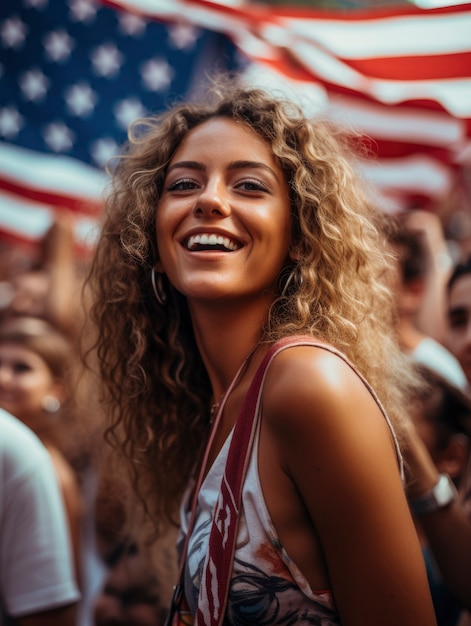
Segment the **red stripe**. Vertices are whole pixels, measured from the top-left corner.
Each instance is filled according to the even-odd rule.
[[[471,70],[471,52],[457,54],[417,56],[403,56],[396,58],[342,59],[344,63],[368,77],[406,81],[411,80],[435,80],[455,78],[469,78]],[[471,45],[471,33],[470,35],[470,47]]]
[[[426,154],[436,159],[450,167],[455,167],[454,151],[430,145],[426,145],[409,142],[405,140],[398,141],[386,139],[382,139],[372,136],[364,136],[363,141],[370,150],[374,158],[394,158],[408,156],[415,154]]]
[[[347,22],[352,22],[362,20],[375,20],[389,17],[408,16],[420,15],[425,17],[443,14],[462,13],[471,11],[471,2],[459,5],[455,5],[425,9],[412,5],[404,5],[392,7],[378,7],[373,9],[357,8],[350,8],[331,10],[326,10],[284,7],[275,7],[276,15],[283,17],[293,18],[337,20]],[[199,0],[193,0],[193,3],[198,4]]]
[[[50,191],[45,191],[28,187],[28,186],[20,184],[4,178],[0,171],[0,188],[6,191],[25,198],[53,207],[59,207],[66,208],[72,211],[86,215],[95,216],[99,215],[102,209],[102,203],[97,201]]]
[[[322,85],[329,93],[329,98],[336,95],[346,95],[357,100],[372,103],[376,105],[381,104],[378,100],[362,92],[335,84],[320,78],[297,60],[288,50],[284,50],[284,54],[275,60],[257,59],[261,65],[265,65],[271,68],[276,72],[281,74],[292,80]],[[390,110],[400,106],[416,108],[419,110],[427,109],[427,110],[443,112],[450,114],[445,107],[435,100],[417,99],[412,100],[406,100],[400,103],[384,105]],[[468,130],[467,135],[471,137],[471,127],[468,120],[466,124]]]

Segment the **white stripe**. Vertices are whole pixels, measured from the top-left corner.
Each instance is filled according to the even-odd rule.
[[[29,201],[24,201],[11,194],[0,192],[0,227],[14,235],[22,239],[26,239],[37,240],[43,237],[52,224],[54,213],[51,209],[42,204]],[[76,235],[78,241],[83,245],[92,247],[97,237],[98,231],[98,223],[94,220],[81,217],[78,216],[75,221]]]
[[[412,0],[414,4],[420,7],[428,9],[433,8],[443,7],[457,5],[467,4],[469,0]]]
[[[157,19],[161,19],[180,22],[184,17],[184,20],[206,29],[229,33],[235,31],[243,24],[246,30],[250,27],[251,20],[243,16],[239,18],[235,15],[227,13],[224,9],[216,6],[209,8],[187,0],[111,0],[115,3],[131,13],[136,11],[141,12],[146,16]],[[250,8],[247,12],[246,8],[245,13],[250,13]]]
[[[318,43],[335,54],[348,59],[362,59],[366,58],[432,55],[469,52],[471,47],[471,10],[464,10],[448,14],[438,13],[427,13],[423,15],[412,15],[396,16],[366,20],[347,20],[278,18],[282,30],[289,33],[292,38],[301,37]],[[272,36],[267,33],[271,27],[266,25],[263,35],[272,41]],[[274,34],[280,28],[274,27]]]
[[[347,124],[375,138],[401,142],[415,143],[425,145],[445,147],[451,149],[460,149],[466,141],[466,124],[462,120],[448,116],[447,114],[424,109],[404,108],[396,109],[372,103],[366,102],[346,96],[342,96],[331,101],[329,111],[330,115],[336,120]]]
[[[423,193],[432,197],[443,197],[449,192],[453,182],[452,172],[437,161],[424,155],[414,155],[400,159],[363,162],[361,168],[366,178],[384,191],[389,189],[400,192]]]
[[[45,154],[17,147],[0,141],[0,171],[2,176],[26,188],[36,189],[41,191],[74,196],[95,202],[101,201],[108,178],[104,173],[75,159],[68,157]]]

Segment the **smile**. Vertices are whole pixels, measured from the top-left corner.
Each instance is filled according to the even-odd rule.
[[[238,250],[241,246],[240,244],[226,236],[218,235],[213,233],[209,234],[204,233],[190,236],[186,242],[187,249],[191,251],[213,250],[222,251],[228,251],[230,252]]]

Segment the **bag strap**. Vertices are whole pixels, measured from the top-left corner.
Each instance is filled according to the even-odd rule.
[[[209,541],[209,547],[201,581],[196,624],[208,626],[220,626],[223,622],[226,609],[229,585],[235,548],[238,520],[244,481],[248,466],[257,423],[256,417],[259,412],[262,388],[268,367],[278,352],[286,347],[299,343],[299,337],[287,337],[273,344],[264,357],[254,376],[235,424],[225,469],[221,483],[220,494],[214,511]]]
[[[174,588],[169,612],[166,620],[163,626],[171,626],[174,612],[180,608],[184,594],[184,571],[189,543],[196,519],[196,513],[198,501],[198,495],[205,476],[209,456],[222,415],[226,400],[239,380],[244,369],[254,352],[253,350],[244,361],[238,370],[220,402],[212,427],[198,475],[194,489],[190,517],[188,527],[180,557],[177,582]]]

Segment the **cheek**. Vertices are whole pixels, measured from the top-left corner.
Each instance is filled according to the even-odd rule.
[[[12,379],[15,386],[18,390],[25,392],[29,392],[35,389],[37,385],[36,375],[28,373],[29,374],[19,374],[15,375],[13,379]]]
[[[26,392],[32,395],[43,395],[47,393],[52,388],[52,383],[49,377],[38,373],[30,376],[23,383],[23,387]]]
[[[454,330],[449,330],[447,337],[447,343],[449,348],[456,354],[462,350],[464,346],[464,334],[462,331]]]

